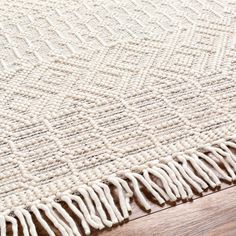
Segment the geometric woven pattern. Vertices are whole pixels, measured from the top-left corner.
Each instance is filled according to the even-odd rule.
[[[171,30],[182,29],[191,29],[188,40],[191,40],[191,32],[198,31],[198,41],[203,34],[202,42],[209,46],[214,42],[208,40],[207,28],[214,30],[223,37],[224,27],[232,29],[227,27],[230,20],[226,16],[232,15],[236,8],[235,4],[230,1],[200,1],[184,2],[180,0],[150,0],[146,1],[142,0],[123,0],[118,3],[112,0],[104,1],[81,1],[70,0],[65,2],[61,1],[51,0],[46,3],[42,0],[37,1],[23,0],[10,1],[2,1],[0,20],[1,24],[0,31],[0,68],[15,68],[19,62],[36,63],[51,59],[51,55],[71,56],[75,53],[80,53],[88,48],[100,49],[124,41],[131,41],[137,38],[151,38],[162,35],[162,40]],[[196,25],[200,29],[195,29]]]
[[[137,172],[153,160],[158,160],[164,163],[177,154],[195,150],[233,136],[236,131],[236,53],[236,4],[229,1],[173,1],[169,0],[105,1],[57,1],[53,0],[43,1],[18,0],[0,2],[0,189],[0,212],[9,212],[15,207],[32,205],[40,199],[55,198],[58,194],[68,191],[75,191],[78,186],[97,180],[101,180],[113,174],[131,170]]]

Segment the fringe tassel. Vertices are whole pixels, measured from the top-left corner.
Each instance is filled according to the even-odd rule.
[[[59,203],[53,202],[52,201],[51,206],[54,208],[58,211],[68,224],[70,227],[72,231],[72,232],[70,230],[70,234],[72,233],[72,235],[80,236],[82,234],[80,234],[76,225],[76,224],[73,219]],[[88,225],[86,221],[83,221],[82,224],[85,230],[85,233],[88,234],[90,233],[90,230]]]
[[[150,210],[151,207],[142,190],[143,188],[150,193],[157,202],[161,205],[169,201],[175,201],[179,199],[191,199],[194,191],[201,193],[209,187],[214,188],[221,185],[221,181],[225,180],[229,182],[236,180],[236,157],[231,150],[236,148],[236,144],[235,140],[229,140],[214,146],[205,146],[203,151],[193,151],[189,153],[178,154],[165,163],[157,161],[150,162],[138,173],[127,171],[123,172],[123,178],[116,175],[109,176],[105,182],[98,181],[79,187],[76,193],[72,194],[66,193],[59,195],[59,203],[51,199],[45,203],[35,204],[28,210],[21,208],[14,209],[10,214],[0,214],[0,230],[1,236],[7,236],[7,223],[11,223],[13,236],[18,236],[18,223],[22,226],[24,236],[38,236],[32,216],[33,213],[49,236],[56,236],[52,228],[49,223],[45,218],[49,219],[62,236],[80,236],[84,234],[89,235],[92,228],[100,230],[106,227],[111,227],[115,224],[122,222],[129,217],[131,210],[130,199],[135,195],[139,202],[146,210]],[[71,216],[66,209],[70,209],[79,219],[79,224]],[[110,188],[112,186],[115,188],[117,199],[116,201]],[[66,203],[66,208],[62,207],[61,202]]]
[[[104,227],[104,226],[102,222],[102,221],[99,216],[97,216],[95,212],[95,208],[91,199],[88,193],[85,189],[81,188],[80,188],[78,192],[82,195],[89,209],[91,216],[99,225],[99,229],[105,228]]]
[[[55,236],[54,232],[52,230],[46,221],[47,220],[44,220],[39,210],[36,206],[32,206],[31,209],[32,212],[35,216],[39,222],[43,227],[45,229],[49,236]]]
[[[0,232],[1,232],[1,236],[6,236],[6,220],[4,216],[0,216],[0,225],[1,229],[0,227],[1,231]]]
[[[127,219],[129,216],[129,211],[131,211],[131,207],[129,201],[130,203],[130,199],[133,195],[133,193],[128,184],[123,180],[117,177],[112,177],[108,178],[108,181],[115,186],[118,192],[119,203],[122,211],[123,217],[125,219]]]
[[[11,235],[16,236],[18,235],[18,226],[17,221],[14,217],[8,216],[5,217],[6,221],[6,222],[10,222],[12,226],[12,232],[13,234]]]
[[[18,210],[14,211],[14,213],[19,220],[22,227],[24,236],[30,236],[29,234],[29,230],[25,219],[22,212],[23,208],[22,210]]]

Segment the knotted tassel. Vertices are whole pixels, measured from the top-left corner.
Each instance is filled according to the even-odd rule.
[[[21,224],[23,231],[24,236],[30,236],[28,227],[25,219],[22,213],[19,209],[18,209],[14,211],[14,213],[19,220]]]
[[[139,174],[133,173],[133,176],[137,178],[135,179],[138,179],[155,198],[160,204],[163,204],[165,201],[158,193],[153,187],[152,189],[152,186],[147,182],[143,176]]]
[[[79,232],[77,227],[73,219],[59,203],[53,202],[51,204],[53,208],[55,208],[61,215],[66,221],[69,225],[75,235],[76,236],[81,236],[80,232]],[[85,227],[85,232],[87,235],[90,234],[90,230],[88,225],[87,223],[88,222],[84,221],[82,222],[81,223],[83,227],[84,229]],[[85,224],[84,222],[85,222],[86,222]]]
[[[173,193],[168,183],[168,182],[164,177],[157,169],[151,168],[147,168],[147,171],[161,180],[163,187],[165,190],[165,191],[170,199],[172,201],[176,201],[177,199],[177,198]]]
[[[30,214],[27,210],[23,209],[21,211],[24,216],[26,221],[28,225],[31,236],[38,236],[35,225],[35,223],[34,223]]]
[[[191,157],[186,155],[187,156],[184,156],[186,160],[190,162],[192,166],[196,171],[206,182],[207,183],[213,188],[217,187],[216,186],[216,183],[211,180],[209,176],[205,173],[201,167],[201,166],[195,159]]]
[[[207,167],[207,165],[202,162],[197,155],[198,154],[193,153],[195,154],[192,154],[193,159],[195,159],[196,163],[204,170],[213,181],[213,184],[210,184],[212,183],[208,181],[208,182],[210,185],[210,186],[214,188],[214,186],[219,186],[221,184],[219,179],[211,169]]]
[[[160,195],[166,200],[164,201],[169,201],[170,199],[169,197],[161,187],[159,186],[150,178],[149,173],[147,169],[144,169],[143,171],[143,175],[146,180],[156,191],[160,193]]]
[[[103,209],[101,202],[99,198],[93,189],[93,188],[85,186],[85,188],[88,192],[91,198],[95,204],[97,211],[101,218],[103,223],[108,227],[111,227],[113,224],[113,222],[107,219],[107,217],[105,211]]]
[[[150,210],[151,208],[150,206],[143,195],[142,194],[140,190],[140,187],[136,178],[130,173],[126,173],[125,175],[130,181],[131,179],[131,181],[133,185],[134,191],[139,201],[144,207],[146,210]]]
[[[223,156],[221,154],[219,150],[221,149],[214,148],[209,146],[205,148],[207,150],[211,152],[224,166],[232,179],[233,180],[235,180],[236,178],[236,176],[233,170],[227,160],[225,160]]]
[[[66,202],[69,207],[75,214],[80,220],[84,230],[88,232],[86,224],[83,222],[86,221],[94,228],[96,229],[100,229],[104,226],[103,225],[101,226],[95,221],[92,218],[86,206],[83,202],[81,198],[79,196],[69,195],[64,195],[61,197],[62,201]],[[72,200],[74,200],[79,206],[81,210],[81,211],[73,204]]]
[[[174,163],[171,161],[172,162],[168,162],[168,166],[172,169],[178,179],[182,184],[185,189],[185,190],[187,193],[188,198],[191,199],[192,199],[193,195],[193,193],[190,186],[184,179],[182,176],[181,172],[178,170],[177,169]]]
[[[128,210],[127,203],[125,196],[125,193],[122,186],[117,177],[111,177],[107,179],[109,180],[108,181],[114,185],[116,187],[118,194],[119,201],[122,212],[124,218],[127,219],[129,216]]]
[[[10,222],[12,225],[12,230],[13,236],[18,236],[18,225],[17,220],[13,217],[9,216],[5,216],[7,222]]]
[[[58,222],[65,230],[69,236],[74,236],[72,229],[68,226],[66,222],[63,220],[62,219],[58,214],[58,212],[53,208],[52,203],[48,203],[50,204],[47,204],[49,208],[49,210],[53,216]]]
[[[203,190],[204,189],[208,188],[208,185],[200,178],[189,168],[187,161],[183,156],[178,156],[178,158],[177,156],[178,160],[182,162],[182,166],[186,172],[195,182],[199,183]]]
[[[49,225],[46,220],[44,220],[40,212],[36,206],[33,206],[32,205],[31,210],[34,214],[37,219],[46,231],[47,232],[49,236],[56,236],[54,232],[52,231],[50,226]]]
[[[171,178],[167,175],[165,171],[162,170],[162,169],[155,166],[153,166],[153,170],[154,168],[158,173],[159,171],[159,174],[163,176],[172,190],[177,200],[177,198],[180,198],[180,194],[177,188],[174,183],[173,183]]]
[[[166,171],[169,176],[172,180],[173,182],[177,187],[179,192],[182,199],[186,199],[187,197],[187,195],[182,184],[177,178],[174,171],[170,168],[169,167],[168,165],[164,164],[160,164],[162,163],[158,164],[158,168],[159,167]]]
[[[96,214],[94,205],[91,199],[87,190],[84,189],[86,188],[79,188],[78,191],[83,197],[88,208],[92,219],[96,222],[98,223],[100,229],[104,228],[104,224],[103,226],[102,221]]]
[[[206,154],[199,152],[196,151],[196,155],[205,161],[210,165],[222,176],[222,178],[230,182],[231,180],[232,182],[232,178],[222,170],[216,162],[208,156]]]
[[[109,188],[106,184],[99,182],[96,184],[103,189],[105,195],[108,200],[109,203],[112,208],[112,209],[116,216],[119,222],[122,222],[124,219],[121,214],[117,207],[116,206],[114,202],[113,198],[111,194],[111,192]]]
[[[107,211],[110,216],[112,223],[113,224],[114,224],[118,223],[118,219],[117,219],[115,214],[113,210],[111,205],[109,203],[103,191],[99,185],[97,184],[93,184],[92,187],[97,193],[101,202],[103,203],[107,210]]]
[[[202,193],[203,191],[203,190],[200,185],[196,182],[195,181],[192,177],[193,176],[189,176],[185,170],[182,166],[183,165],[181,165],[175,161],[171,162],[173,163],[179,172],[180,172],[184,179],[186,179],[186,181],[190,183],[197,192],[198,190],[198,193]]]
[[[60,224],[53,214],[52,214],[50,209],[49,206],[48,206],[44,204],[39,204],[38,203],[37,208],[42,209],[45,213],[46,216],[50,219],[53,224],[59,231],[62,235],[63,236],[69,236],[67,232],[64,227]]]

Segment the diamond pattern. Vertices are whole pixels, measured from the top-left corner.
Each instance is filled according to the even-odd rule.
[[[235,59],[235,18],[233,14],[236,4],[230,1],[205,1],[205,3],[195,0],[190,2],[153,0],[91,1],[81,1],[69,0],[65,6],[63,2],[54,0],[33,2],[28,0],[10,1],[0,3],[0,156],[0,211],[28,204],[39,199],[44,198],[117,172],[141,165],[153,159],[162,158],[231,136],[235,133],[236,96],[235,81],[236,64]]]

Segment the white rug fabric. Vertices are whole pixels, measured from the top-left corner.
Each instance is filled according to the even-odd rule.
[[[44,218],[43,213],[47,216],[63,236],[79,235],[83,233],[89,234],[93,228],[98,229],[111,226],[128,218],[131,210],[129,201],[133,194],[148,211],[150,206],[142,191],[141,186],[146,188],[160,204],[179,199],[191,199],[194,191],[201,192],[210,187],[214,188],[224,181],[230,182],[236,179],[236,159],[232,151],[236,147],[236,2],[232,0],[92,0],[85,1],[79,0],[1,0],[0,5],[0,231],[2,236],[7,235],[7,223],[11,223],[14,236],[18,235],[18,225],[23,226],[23,235],[38,235],[31,215],[34,214],[50,236],[54,236],[52,228]],[[65,208],[60,205],[63,201],[81,220],[81,225],[77,225]],[[119,202],[115,202],[110,186],[116,187]]]

